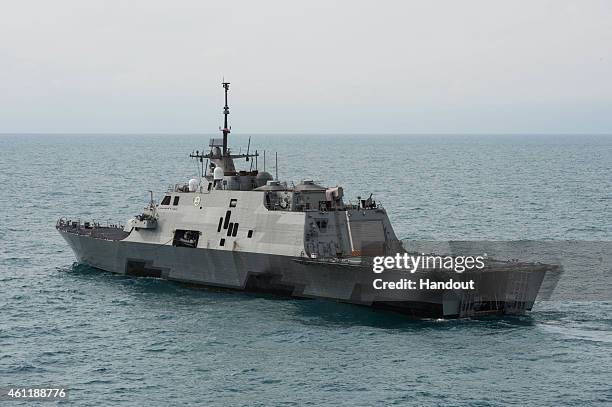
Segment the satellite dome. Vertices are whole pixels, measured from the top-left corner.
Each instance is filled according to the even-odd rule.
[[[271,174],[265,171],[264,171],[257,173],[256,179],[256,183],[258,187],[266,185],[268,181],[274,180]]]
[[[325,191],[325,188],[317,184],[315,184],[313,180],[304,180],[294,187],[296,191]]]
[[[269,180],[265,185],[255,189],[255,190],[260,191],[283,191],[287,190],[286,186],[280,183],[280,181],[273,180]]]
[[[190,193],[191,192],[195,192],[199,184],[197,179],[193,178],[191,179],[190,179],[188,184]]]
[[[214,169],[213,176],[214,180],[222,180],[224,177],[224,171],[221,167],[217,167]]]

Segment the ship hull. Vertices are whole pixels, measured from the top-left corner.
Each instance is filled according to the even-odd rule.
[[[316,261],[288,256],[238,251],[180,247],[122,240],[107,240],[62,230],[58,230],[73,250],[79,263],[117,274],[160,278],[194,285],[252,292],[270,293],[301,298],[319,298],[388,310],[417,318],[452,318],[484,315],[523,314],[532,307],[545,273],[545,269],[531,270],[523,279],[520,300],[508,301],[508,294],[512,289],[512,280],[507,273],[480,273],[477,277],[480,290],[476,296],[450,290],[375,290],[372,279],[383,276],[386,281],[399,281],[406,274],[390,272],[380,275],[373,274],[371,266],[364,264],[353,264]]]

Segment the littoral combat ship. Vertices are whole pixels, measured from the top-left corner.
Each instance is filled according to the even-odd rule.
[[[59,219],[56,228],[75,253],[78,262],[103,270],[126,275],[153,277],[218,288],[278,294],[304,298],[321,298],[396,311],[415,317],[463,317],[484,314],[521,314],[532,308],[547,267],[539,264],[488,262],[482,270],[451,273],[438,267],[411,274],[403,270],[390,269],[379,275],[372,272],[376,256],[394,256],[405,251],[395,233],[384,208],[370,197],[351,204],[343,202],[343,187],[323,187],[308,179],[291,186],[265,171],[259,171],[257,151],[250,153],[250,140],[246,153],[235,154],[228,146],[229,83],[223,82],[225,94],[223,137],[210,139],[208,153],[196,151],[189,155],[201,163],[199,178],[170,187],[158,205],[152,198],[143,213],[131,219],[123,226]],[[388,289],[380,289],[382,281],[396,282],[408,279],[474,281],[475,289]],[[249,170],[236,169],[235,160],[246,160]]]

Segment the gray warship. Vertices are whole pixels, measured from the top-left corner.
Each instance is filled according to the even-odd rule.
[[[406,251],[394,231],[385,209],[371,197],[357,200],[355,204],[345,203],[342,187],[323,187],[311,180],[304,180],[295,185],[280,181],[267,172],[259,170],[259,153],[250,151],[250,138],[246,153],[235,154],[227,145],[230,132],[228,99],[229,83],[224,81],[225,104],[223,110],[222,138],[210,139],[208,152],[194,151],[189,156],[201,163],[199,177],[169,187],[159,204],[152,198],[141,214],[127,221],[125,225],[102,225],[96,222],[83,222],[62,217],[56,222],[56,228],[72,249],[78,262],[102,270],[126,275],[160,278],[202,286],[303,298],[318,298],[389,310],[419,318],[452,318],[485,315],[523,314],[532,308],[545,274],[551,267],[543,264],[492,261],[482,270],[451,275],[455,280],[476,280],[477,290],[449,289],[426,290],[376,289],[374,279],[393,282],[416,277],[401,270],[388,270],[381,274],[374,274],[372,266],[376,256],[393,256]],[[425,276],[433,281],[446,281],[449,277],[448,271],[434,268],[425,271]],[[245,160],[247,169],[237,169],[236,160]]]

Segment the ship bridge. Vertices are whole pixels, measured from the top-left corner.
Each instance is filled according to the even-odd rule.
[[[325,187],[318,184],[313,180],[304,180],[296,185],[288,186],[286,182],[278,181],[278,155],[274,155],[276,172],[275,177],[266,170],[266,152],[263,150],[263,171],[259,167],[259,160],[260,154],[256,149],[253,153],[250,148],[250,138],[245,152],[235,153],[228,145],[228,136],[231,132],[231,127],[228,122],[228,117],[230,112],[228,101],[229,82],[222,82],[225,95],[225,104],[223,108],[223,125],[218,128],[222,133],[222,137],[210,139],[208,144],[209,152],[197,151],[191,153],[190,157],[199,161],[200,167],[199,179],[191,179],[188,184],[172,186],[168,192],[191,192],[208,193],[216,191],[250,191],[261,193],[265,208],[271,211],[288,211],[293,212],[316,211],[332,211],[356,209],[365,210],[379,207],[370,197],[366,200],[359,199],[357,205],[346,205],[343,200],[343,187]],[[245,160],[248,169],[240,170],[235,167],[236,160]]]

